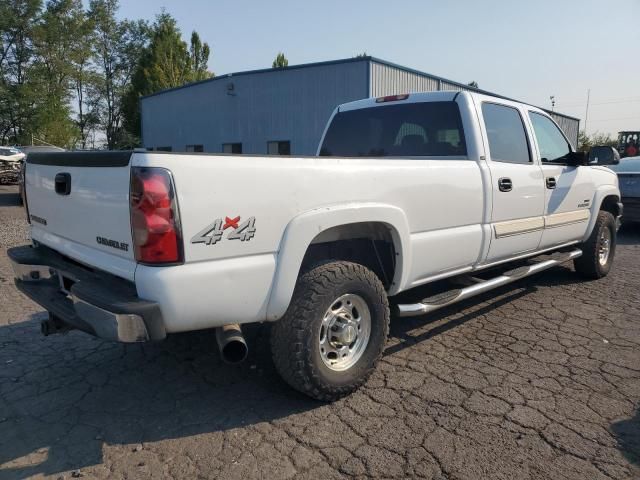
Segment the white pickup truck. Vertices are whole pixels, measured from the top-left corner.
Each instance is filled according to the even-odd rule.
[[[288,384],[312,397],[330,401],[351,392],[366,380],[382,354],[392,311],[399,317],[420,315],[573,259],[577,272],[590,279],[605,277],[612,265],[622,207],[616,174],[602,165],[618,162],[613,149],[601,149],[590,157],[574,151],[564,134],[543,110],[524,104],[474,93],[434,92],[366,99],[337,107],[328,124],[316,157],[297,157],[149,152],[65,152],[28,155],[24,175],[25,206],[31,225],[32,245],[9,249],[18,288],[51,313],[41,327],[45,334],[77,329],[114,341],[133,342],[160,340],[170,333],[215,328],[224,359],[241,361],[248,351],[239,324],[272,321],[271,344],[275,366]],[[397,294],[447,278],[449,286],[418,302],[399,302]],[[539,262],[532,258],[551,251],[555,254]]]

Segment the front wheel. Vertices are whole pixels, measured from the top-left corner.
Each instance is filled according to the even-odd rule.
[[[616,224],[614,216],[610,212],[604,211],[600,211],[590,237],[580,246],[583,252],[582,256],[574,260],[574,266],[576,271],[585,278],[592,279],[598,279],[607,275],[611,268],[615,254],[616,244]]]
[[[304,273],[298,280],[291,303],[283,318],[274,324],[271,334],[271,346],[274,363],[282,378],[292,387],[313,398],[324,401],[333,401],[354,391],[365,382],[374,369],[381,356],[388,333],[390,316],[387,297],[382,283],[372,271],[359,264],[341,261],[323,264]]]

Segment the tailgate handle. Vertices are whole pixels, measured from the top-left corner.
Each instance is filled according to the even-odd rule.
[[[71,191],[71,175],[68,173],[58,173],[55,177],[55,192],[60,195],[69,195]]]

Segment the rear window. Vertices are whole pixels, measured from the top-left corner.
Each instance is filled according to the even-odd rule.
[[[320,153],[323,156],[361,157],[410,156],[466,156],[466,147],[458,105],[453,101],[445,102],[426,102],[378,106],[336,113],[328,129]]]

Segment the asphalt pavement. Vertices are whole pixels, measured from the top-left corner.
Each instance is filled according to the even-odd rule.
[[[325,479],[355,477],[458,479],[640,479],[640,227],[623,227],[612,273],[605,279],[585,283],[566,265],[425,317],[393,320],[391,334],[381,365],[362,390],[334,404],[318,403],[290,390],[276,375],[268,348],[268,324],[247,328],[250,358],[239,367],[221,364],[212,331],[173,335],[162,343],[127,345],[109,343],[78,332],[43,338],[38,325],[47,314],[16,290],[5,249],[27,242],[25,218],[14,187],[0,187],[0,478],[168,478],[275,479],[294,478]]]

